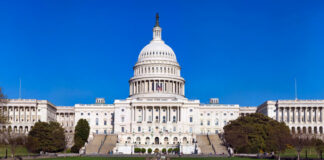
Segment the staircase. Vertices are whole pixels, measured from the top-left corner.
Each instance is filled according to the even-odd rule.
[[[209,141],[207,137],[207,135],[197,135],[196,138],[198,143],[198,147],[200,148],[202,154],[215,154],[214,150],[213,150],[212,146]]]
[[[216,154],[223,154],[228,155],[228,152],[226,148],[223,144],[222,140],[218,137],[220,136],[216,134],[212,135],[208,135],[211,143],[214,147]]]
[[[100,148],[99,153],[102,154],[107,154],[112,151],[113,151],[114,147],[116,147],[116,145],[118,138],[117,140],[117,135],[113,134],[111,135],[107,135],[105,140],[101,147]]]
[[[90,141],[86,147],[86,154],[96,154],[98,153],[101,146],[104,141],[104,138],[105,140],[106,135],[94,135],[94,137],[92,141]]]

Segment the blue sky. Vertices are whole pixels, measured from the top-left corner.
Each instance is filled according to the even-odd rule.
[[[253,106],[261,104],[266,100],[287,99],[294,99],[294,79],[297,78],[298,94],[299,99],[324,99],[324,1],[244,1],[206,1],[99,1],[68,1],[64,0],[15,1],[0,1],[0,84],[8,98],[17,98],[19,94],[19,78],[22,78],[22,98],[46,99],[57,105],[73,105],[77,103],[93,103],[96,97],[104,97],[110,104],[115,99],[123,99],[128,97],[128,81],[132,74],[132,67],[136,63],[140,50],[151,40],[156,11],[160,13],[160,24],[163,29],[163,38],[168,45],[172,47],[182,68],[182,75],[186,81],[186,96],[191,99],[200,99],[202,103],[207,103],[210,97],[219,97],[221,103],[238,104],[245,106]]]

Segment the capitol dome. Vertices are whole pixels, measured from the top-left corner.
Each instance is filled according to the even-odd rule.
[[[139,54],[137,62],[133,68],[134,72],[134,76],[129,80],[130,86],[130,97],[177,97],[179,98],[184,97],[184,85],[185,81],[180,74],[181,68],[177,61],[176,56],[173,50],[163,41],[161,37],[162,29],[159,25],[159,18],[157,13],[156,19],[156,23],[153,29],[153,38],[148,45],[143,48]]]
[[[138,62],[140,62],[148,60],[164,60],[177,61],[176,58],[174,51],[167,45],[161,40],[155,40],[153,39],[150,43],[143,48],[138,58]]]

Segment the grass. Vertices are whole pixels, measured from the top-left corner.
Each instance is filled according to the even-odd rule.
[[[18,155],[20,156],[33,155],[33,153],[28,152],[26,148],[24,146],[18,145],[16,149],[16,154],[14,155],[18,156]],[[4,157],[6,153],[6,146],[2,145],[0,145],[0,157]],[[11,150],[9,145],[7,145],[8,151],[8,157],[11,157]]]
[[[293,148],[286,150],[286,152],[285,153],[280,156],[282,157],[297,157],[297,151]],[[309,148],[307,152],[308,152],[307,155],[308,153],[308,158],[318,158],[318,157],[317,153],[314,147],[310,147],[312,148]],[[305,158],[306,156],[306,148],[304,148],[301,153],[301,158]]]
[[[44,160],[130,160],[128,159],[137,160],[145,160],[145,158],[143,157],[67,157],[63,158],[53,158],[41,159]]]
[[[144,160],[147,158],[143,157],[68,157],[64,158],[54,158],[42,159],[45,160],[130,160],[128,159],[135,160]],[[232,158],[220,157],[182,157],[180,158],[171,158],[171,160],[256,160],[254,159],[248,158],[230,157]]]

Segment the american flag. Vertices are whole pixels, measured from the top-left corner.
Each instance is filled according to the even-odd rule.
[[[156,86],[156,90],[161,91],[162,91],[162,84],[159,85],[157,82]]]

